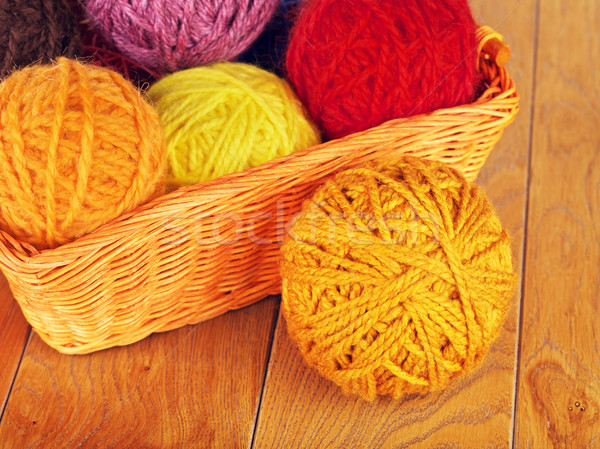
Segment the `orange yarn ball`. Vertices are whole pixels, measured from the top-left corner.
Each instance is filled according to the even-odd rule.
[[[399,398],[406,394],[439,390],[462,373],[471,370],[478,365],[499,333],[508,309],[516,278],[512,268],[510,242],[484,192],[443,163],[407,158],[398,162],[348,170],[339,174],[319,190],[311,201],[306,202],[282,249],[282,307],[290,334],[309,364],[347,391],[371,399],[383,394]]]
[[[0,84],[0,228],[21,242],[30,244],[39,250],[56,247],[86,234],[163,191],[163,174],[165,166],[164,144],[157,114],[129,82],[113,71],[60,57],[55,64],[32,66],[13,73]]]

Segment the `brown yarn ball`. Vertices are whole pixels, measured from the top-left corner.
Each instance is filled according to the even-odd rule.
[[[59,56],[73,57],[79,55],[81,50],[79,31],[74,16],[63,0],[0,0],[0,79],[5,77],[16,68],[20,68],[38,62],[47,62]]]
[[[516,279],[511,262],[510,240],[483,191],[443,163],[411,158],[400,161],[347,170],[326,183],[303,208],[282,248],[282,308],[290,334],[309,364],[347,391],[369,399],[385,395],[399,398],[407,394],[440,390],[462,373],[472,370],[480,363],[500,331],[508,310]]]

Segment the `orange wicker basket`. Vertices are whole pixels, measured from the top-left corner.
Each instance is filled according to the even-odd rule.
[[[326,178],[339,171],[378,158],[395,158],[406,154],[444,161],[459,170],[470,180],[474,179],[492,148],[518,111],[518,96],[512,80],[503,65],[507,49],[493,30],[483,26],[479,31],[480,70],[489,86],[474,103],[410,118],[393,120],[375,128],[273,160],[258,167],[178,190],[155,200],[111,222],[91,234],[58,248],[40,252],[0,231],[0,265],[27,320],[46,343],[64,353],[85,353],[137,341],[154,332],[166,331],[212,318],[229,310],[244,307],[268,295],[280,293],[280,280],[278,268],[279,248],[288,222]]]

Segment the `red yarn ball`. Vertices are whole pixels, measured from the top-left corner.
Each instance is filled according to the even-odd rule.
[[[388,120],[424,113],[473,101],[476,81],[476,62],[477,58],[476,25],[466,0],[312,0],[307,3],[293,29],[286,61],[288,75],[298,94],[315,120],[329,138],[337,138],[378,125]]]

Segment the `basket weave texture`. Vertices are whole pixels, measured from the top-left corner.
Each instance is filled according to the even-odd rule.
[[[135,342],[155,332],[166,331],[212,318],[230,310],[244,307],[266,296],[280,292],[279,251],[287,225],[303,204],[325,180],[337,172],[376,159],[388,159],[408,155],[443,161],[462,172],[467,179],[474,180],[492,148],[517,112],[519,99],[513,81],[500,61],[505,58],[507,48],[500,44],[500,36],[488,27],[481,27],[478,32],[479,69],[489,86],[474,103],[405,119],[392,120],[372,129],[313,147],[266,163],[258,167],[178,190],[155,200],[117,219],[88,235],[58,248],[40,252],[0,231],[0,265],[27,320],[46,343],[63,353],[80,354]]]

